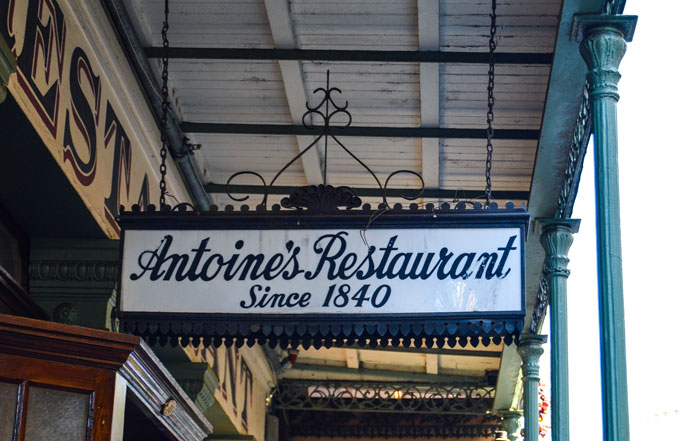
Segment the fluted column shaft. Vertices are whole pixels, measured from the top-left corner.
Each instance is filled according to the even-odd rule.
[[[542,226],[542,232],[540,240],[546,253],[544,271],[545,277],[548,285],[550,316],[551,396],[552,407],[551,416],[552,440],[557,441],[569,441],[569,406],[568,339],[567,282],[570,271],[566,268],[569,262],[568,253],[573,241],[573,233],[577,232],[580,221],[570,219],[538,218],[537,222]]]
[[[588,67],[588,77],[592,102],[594,141],[598,280],[603,412],[603,432],[605,441],[629,441],[628,405],[624,315],[619,204],[617,120],[616,108],[619,97],[617,84],[620,78],[618,67],[626,49],[624,29],[621,25],[626,16],[612,17],[603,16],[598,22],[591,22],[583,31],[583,40],[580,47],[581,53]],[[635,17],[630,17],[634,27]]]
[[[543,335],[529,334],[523,334],[521,337],[521,342],[518,348],[518,352],[522,360],[522,368],[524,388],[524,441],[538,441],[539,437],[538,416],[539,418],[538,397],[539,367],[539,359],[544,351],[542,346],[547,340],[547,336]]]

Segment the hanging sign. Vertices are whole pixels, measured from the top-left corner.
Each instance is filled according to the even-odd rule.
[[[527,216],[524,211],[499,211],[490,215],[473,210],[414,212],[409,211],[389,212],[376,217],[371,213],[354,212],[309,218],[294,212],[270,213],[205,214],[198,216],[191,213],[161,216],[140,212],[121,217],[124,229],[119,309],[123,317],[176,319],[181,322],[192,321],[237,323],[257,326],[302,325],[293,334],[302,337],[312,327],[325,323],[351,323],[352,333],[358,333],[354,325],[429,323],[434,325],[463,322],[489,324],[511,320],[514,331],[524,314],[524,245]],[[508,328],[485,330],[487,336],[505,336]]]
[[[134,230],[126,232],[122,287],[125,294],[121,305],[124,310],[139,311],[206,313],[282,314],[451,313],[521,311],[522,272],[520,251],[522,234],[519,227],[507,228],[376,229],[365,232],[365,243],[361,230],[345,228],[300,230],[162,230],[156,231]]]

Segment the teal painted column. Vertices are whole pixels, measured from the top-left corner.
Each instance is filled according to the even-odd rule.
[[[629,441],[628,401],[627,386],[621,242],[619,203],[617,123],[616,108],[619,97],[617,84],[620,78],[618,67],[626,49],[626,41],[631,41],[637,17],[600,15],[577,17],[576,25],[582,36],[580,50],[589,70],[588,77],[592,102],[594,142],[596,215],[598,278],[603,412],[603,432],[605,441]]]
[[[523,334],[520,340],[520,344],[517,350],[522,360],[522,369],[524,388],[523,387],[524,403],[524,441],[538,441],[539,437],[538,416],[539,418],[538,399],[539,365],[539,359],[544,351],[542,346],[547,340],[547,336],[534,334]]]
[[[577,232],[581,220],[548,218],[537,218],[536,220],[542,227],[542,232],[540,240],[546,253],[544,271],[545,276],[548,286],[550,313],[551,396],[552,405],[551,416],[552,440],[557,441],[569,441],[569,401],[568,346],[567,280],[569,273],[567,266],[569,261],[568,253],[573,241],[573,233]]]

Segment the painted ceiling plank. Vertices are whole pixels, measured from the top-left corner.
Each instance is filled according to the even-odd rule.
[[[421,117],[421,127],[439,127],[439,112],[440,108],[439,93],[439,63],[420,63],[420,95]],[[418,27],[419,51],[439,51],[439,0],[418,0]],[[425,188],[439,188],[439,138],[421,139],[422,159],[422,175],[424,180]]]
[[[291,116],[294,124],[302,124],[302,118],[307,100],[301,62],[296,60],[278,60]],[[269,19],[269,23],[276,48],[287,49],[292,49],[296,47],[295,35],[287,0],[265,0],[265,6]],[[319,184],[323,182],[320,154],[318,148],[313,148],[301,157],[308,185]],[[298,147],[301,152],[311,143],[312,138],[308,136],[297,136]]]

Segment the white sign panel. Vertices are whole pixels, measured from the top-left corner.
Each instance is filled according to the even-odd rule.
[[[121,312],[263,314],[410,314],[433,313],[516,312],[523,311],[522,233],[520,227],[498,228],[369,229],[363,236],[359,229],[222,230],[125,230],[123,255]]]

